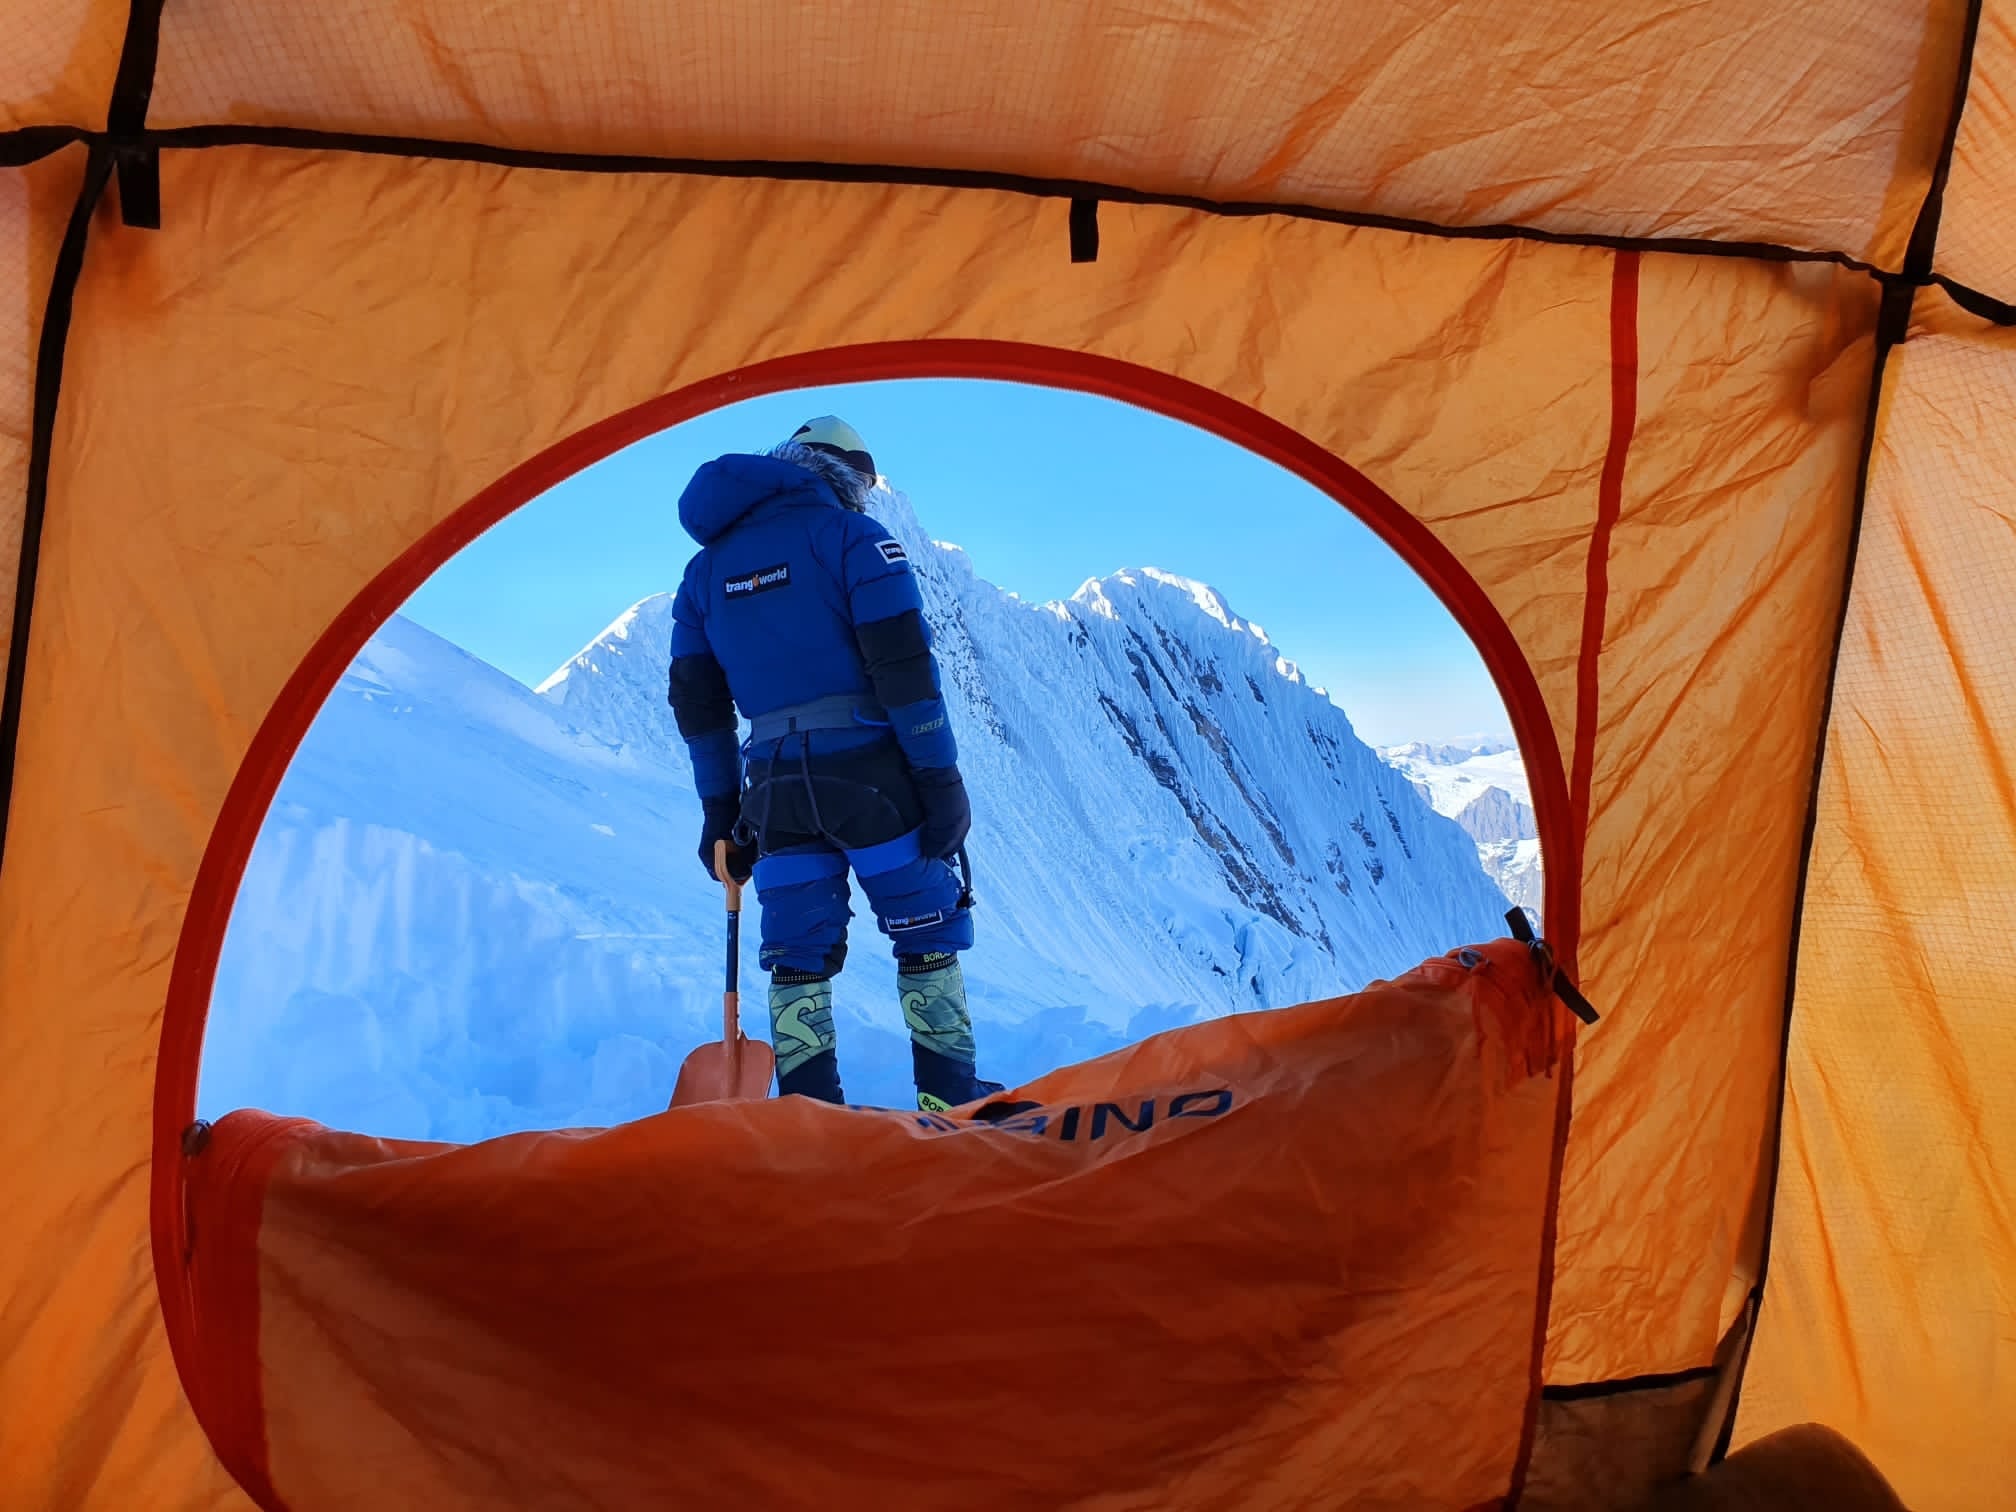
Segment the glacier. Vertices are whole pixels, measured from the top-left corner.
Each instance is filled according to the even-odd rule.
[[[1529,911],[1537,929],[1543,920],[1544,872],[1535,814],[1522,755],[1510,738],[1482,737],[1472,740],[1436,743],[1416,742],[1381,749],[1381,757],[1412,780],[1420,794],[1438,812],[1455,820],[1475,841],[1482,864],[1509,901]]]
[[[400,616],[379,628],[319,713],[280,786],[242,881],[213,990],[198,1102],[203,1117],[250,1105],[385,1136],[471,1141],[521,1129],[609,1125],[663,1109],[682,1056],[720,1031],[723,900],[694,857],[699,808],[665,694],[671,599],[658,595],[633,606],[535,690]],[[1011,1084],[1206,1015],[1280,1006],[1353,990],[1461,944],[1502,934],[1505,902],[1465,828],[1447,816],[1255,627],[1205,584],[1148,568],[1088,581],[1069,601],[1032,605],[978,577],[964,551],[929,538],[906,497],[881,488],[873,510],[903,543],[919,576],[971,797],[978,943],[965,960],[984,1074]],[[850,1098],[887,1107],[909,1105],[908,1055],[889,949],[857,895],[849,962],[835,992],[841,1063]],[[746,1029],[766,1028],[752,945],[744,964]]]

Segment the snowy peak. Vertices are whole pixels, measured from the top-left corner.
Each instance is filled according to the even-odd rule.
[[[1453,816],[1461,827],[1481,844],[1538,839],[1534,810],[1501,787],[1488,786]]]
[[[918,576],[976,809],[976,834],[995,846],[1012,836],[1034,865],[1080,868],[1113,916],[1138,915],[1144,896],[1158,898],[1166,938],[1139,942],[1156,957],[1177,945],[1181,958],[1163,967],[1191,977],[1189,992],[1236,1007],[1327,989],[1341,960],[1364,961],[1375,975],[1448,946],[1437,941],[1496,932],[1501,906],[1467,838],[1356,738],[1348,719],[1209,584],[1149,567],[1087,581],[1068,601],[1032,607],[977,577],[970,560],[932,545],[901,494],[888,494],[871,507],[905,545]]]
[[[1272,647],[1264,628],[1234,613],[1224,595],[1210,584],[1151,567],[1128,568],[1102,578],[1088,579],[1068,601],[1069,606],[1107,618],[1121,617],[1130,607],[1134,613],[1174,625],[1194,626],[1198,616],[1222,630],[1245,637],[1262,647]]]
[[[409,728],[447,728],[466,743],[475,738],[508,740],[551,757],[615,768],[630,765],[607,740],[584,737],[572,722],[556,718],[516,680],[403,615],[395,615],[378,629],[344,674],[317,721],[334,726],[347,706],[362,705]],[[691,785],[679,769],[668,769],[674,784]]]
[[[533,690],[543,696],[554,695],[564,706],[569,678],[579,673],[591,677],[599,675],[600,666],[608,657],[621,656],[633,649],[649,658],[662,647],[669,650],[674,596],[670,593],[655,593],[629,607],[563,666],[555,670]]]
[[[659,593],[635,603],[536,689],[564,728],[638,760],[686,768],[686,756],[666,697],[674,603],[671,593]]]
[[[1097,619],[1153,629],[1156,640],[1167,643],[1172,654],[1188,671],[1202,665],[1201,683],[1217,681],[1219,654],[1228,654],[1244,672],[1268,683],[1276,679],[1301,687],[1306,683],[1296,663],[1278,654],[1262,627],[1237,615],[1220,592],[1208,584],[1151,567],[1129,569],[1084,583],[1065,605],[1050,606],[1066,618]]]
[[[1207,584],[1151,567],[1124,570],[1101,579],[1088,579],[1073,596],[1071,602],[1110,618],[1118,612],[1114,602],[1161,593],[1181,598],[1224,629],[1252,634],[1266,644],[1264,632],[1232,613],[1222,594]]]

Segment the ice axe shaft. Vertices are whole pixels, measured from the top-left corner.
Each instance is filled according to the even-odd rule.
[[[671,1103],[674,1108],[704,1102],[730,1100],[760,1100],[767,1097],[775,1069],[774,1049],[765,1042],[748,1040],[741,1032],[739,1022],[739,968],[742,885],[728,871],[726,841],[716,841],[713,869],[727,892],[727,938],[722,1041],[698,1046],[682,1064]]]
[[[727,844],[725,840],[716,842],[714,861],[715,873],[726,891],[727,933],[724,1008],[724,1041],[732,1046],[740,1040],[739,1017],[739,967],[742,884],[730,874],[727,864]]]

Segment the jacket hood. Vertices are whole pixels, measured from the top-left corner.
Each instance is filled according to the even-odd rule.
[[[792,461],[764,455],[730,454],[701,465],[681,495],[678,508],[680,524],[701,547],[710,545],[758,507],[775,502],[815,507],[842,508],[840,497],[823,477]]]
[[[823,478],[833,489],[843,507],[855,512],[866,513],[868,502],[878,484],[877,477],[859,470],[837,454],[788,439],[770,450],[769,456],[790,462]]]

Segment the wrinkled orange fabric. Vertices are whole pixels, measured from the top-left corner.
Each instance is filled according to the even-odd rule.
[[[0,1015],[0,1165],[36,1173],[12,1208],[21,1247],[0,1254],[34,1311],[0,1318],[0,1431],[38,1449],[18,1457],[31,1506],[117,1505],[183,1485],[199,1506],[214,1473],[178,1387],[148,1266],[148,1175],[163,1004],[197,867],[252,737],[320,633],[385,566],[509,469],[598,419],[752,361],[878,337],[1013,337],[1130,361],[1235,393],[1393,481],[1551,655],[1541,673],[1555,718],[1572,720],[1576,625],[1557,626],[1532,594],[1577,598],[1585,564],[1575,546],[1604,460],[1610,255],[1598,251],[1449,243],[1293,223],[1132,209],[1104,215],[1101,263],[1071,268],[1064,205],[994,194],[506,172],[486,167],[236,149],[163,154],[164,229],[135,232],[101,211],[70,336],[7,862],[0,872],[0,943],[12,999],[59,1008]],[[1431,355],[1457,333],[1470,345],[1461,405]],[[1361,281],[1393,289],[1388,300],[1343,309],[1329,292]],[[1536,529],[1559,546],[1537,567],[1511,544]],[[768,238],[773,257],[720,261],[718,247]],[[69,1320],[90,1318],[91,1345],[74,1346]],[[65,1492],[88,1464],[93,1502]],[[494,288],[555,291],[500,302]]]
[[[696,8],[621,0],[565,9],[471,6],[459,0],[371,0],[283,11],[203,0],[178,0],[166,10],[152,120],[163,126],[233,121],[411,134],[560,150],[986,169],[1236,200],[1313,204],[1455,224],[1523,223],[1557,231],[1774,241],[1898,262],[1932,170],[1955,77],[1964,0],[1858,0],[1758,8],[1744,0],[1614,5],[1595,0],[1458,0],[1380,7],[1179,0],[1088,0],[1031,7],[1008,0],[899,0],[812,9],[778,0]]]
[[[1853,484],[1868,395],[1876,301],[1865,281],[1831,271],[1648,256],[1641,271],[1639,412],[1610,550],[1580,950],[1582,977],[1607,1014],[1578,1050],[1575,1123],[1563,1200],[1563,1241],[1547,1379],[1568,1384],[1705,1365],[1756,1276],[1755,1236],[1744,1231],[1762,1175],[1765,1138],[1777,1093],[1787,949],[1808,787],[1853,510]]]
[[[1099,262],[1069,264],[1065,205],[989,192],[570,174],[247,148],[163,153],[164,229],[136,232],[101,210],[70,336],[0,923],[11,997],[61,1010],[0,1014],[0,1164],[37,1175],[14,1196],[16,1231],[36,1237],[7,1275],[39,1304],[0,1339],[0,1431],[78,1451],[25,1457],[33,1500],[59,1506],[66,1467],[90,1462],[105,1505],[169,1484],[212,1484],[168,1355],[147,1265],[147,1172],[161,1008],[198,865],[249,743],[318,636],[387,565],[515,465],[619,410],[752,363],[866,340],[1015,340],[1127,363],[1217,390],[1356,465],[1451,550],[1510,625],[1563,752],[1575,749],[1591,534],[1613,435],[1618,258],[1602,250],[1422,238],[1284,220],[1104,206]],[[1703,1364],[1713,1349],[1756,1162],[1747,1050],[1778,1021],[1767,913],[1727,907],[1723,878],[1787,865],[1799,798],[1757,808],[1763,755],[1810,742],[1814,671],[1805,636],[1833,598],[1839,512],[1852,482],[1852,388],[1870,301],[1862,284],[1768,265],[1646,257],[1639,275],[1637,409],[1606,563],[1612,594],[1596,657],[1588,989],[1609,1015],[1585,1040],[1593,1143],[1570,1142],[1549,1379],[1572,1383]],[[1664,1098],[1678,1065],[1702,1093],[1698,1108]],[[1665,1130],[1687,1144],[1687,1178],[1671,1182]],[[94,1346],[73,1349],[61,1319],[93,1318]],[[1747,814],[1742,827],[1698,822],[1698,803]],[[720,259],[718,247],[761,243],[765,259]],[[119,1390],[119,1411],[79,1411]]]
[[[2016,304],[2016,0],[1983,0],[1964,114],[1960,122],[1943,207],[1935,260],[1938,271],[2005,303]]]
[[[247,1113],[227,1117],[189,1171],[207,1417],[235,1417],[276,1494],[288,1508],[1010,1505],[1048,1508],[1253,1507],[1471,1508],[1508,1492],[1533,1389],[1533,1330],[1565,1019],[1521,946],[1503,941],[1338,1001],[1203,1022],[1043,1079],[1003,1099],[1023,1109],[1005,1122],[838,1109],[796,1098],[683,1109],[610,1131],[520,1135],[466,1148],[386,1142]]]
[[[1741,1439],[1810,1419],[1838,1429],[1872,1458],[1915,1512],[1960,1512],[2008,1504],[2016,1407],[2016,1025],[2008,995],[2016,958],[2016,657],[2010,609],[2016,602],[2016,332],[1988,330],[1928,297],[1925,324],[1892,357],[1836,694],[1801,941],[1773,1248],[1758,1337],[1742,1397]]]
[[[25,505],[36,354],[57,254],[83,176],[85,150],[72,146],[21,169],[0,170],[0,669],[5,667],[11,644],[13,612]]]
[[[41,302],[35,297],[38,287],[46,295],[48,279],[34,277],[37,232],[45,242],[56,221],[31,214],[29,175],[23,170],[0,171],[0,669],[4,669],[12,633],[12,616],[24,515],[31,421],[33,353],[41,322]]]
[[[28,0],[7,6],[0,18],[0,129],[42,125],[103,126],[125,32],[129,7],[124,0]]]
[[[100,208],[66,365],[0,916],[0,1159],[10,1178],[0,1288],[0,1499],[36,1508],[245,1506],[186,1404],[150,1271],[148,1189],[163,1001],[200,861],[243,757],[311,644],[379,571],[513,466],[624,408],[763,360],[861,340],[1016,340],[1137,364],[1248,404],[1363,470],[1454,553],[1513,631],[1562,756],[1588,755],[1580,966],[1607,1019],[1579,1047],[1547,1359],[1557,1384],[1700,1366],[1755,1270],[1756,1184],[1804,790],[1845,534],[1874,284],[1742,258],[1646,257],[1634,269],[1633,374],[1617,384],[1620,258],[1601,252],[1103,205],[1099,262],[1069,265],[1064,204],[992,192],[541,173],[323,152],[166,151],[162,231],[131,232]],[[1858,0],[1822,8],[1472,0],[1364,14],[1304,6],[882,4],[810,13],[763,3],[688,15],[621,0],[544,13],[435,0],[367,0],[306,13],[177,0],[167,6],[152,125],[258,122],[410,132],[547,149],[622,149],[1069,174],[1156,191],[1297,200],[1460,225],[1514,219],[1551,231],[1769,238],[1898,265],[1945,127],[1962,30],[1963,0]],[[1921,1507],[2000,1506],[1993,1456],[2009,1423],[2012,1158],[1994,1088],[2010,1057],[1984,983],[2005,979],[2007,647],[2009,342],[1931,300],[1893,372],[1809,889],[1774,1263],[1742,1429],[1818,1415],[1853,1433]],[[34,334],[83,152],[0,171],[0,636],[14,586]],[[1942,273],[2016,301],[2012,0],[1985,0],[1935,260]],[[56,0],[0,18],[0,126],[102,126],[130,7],[107,0]]]

